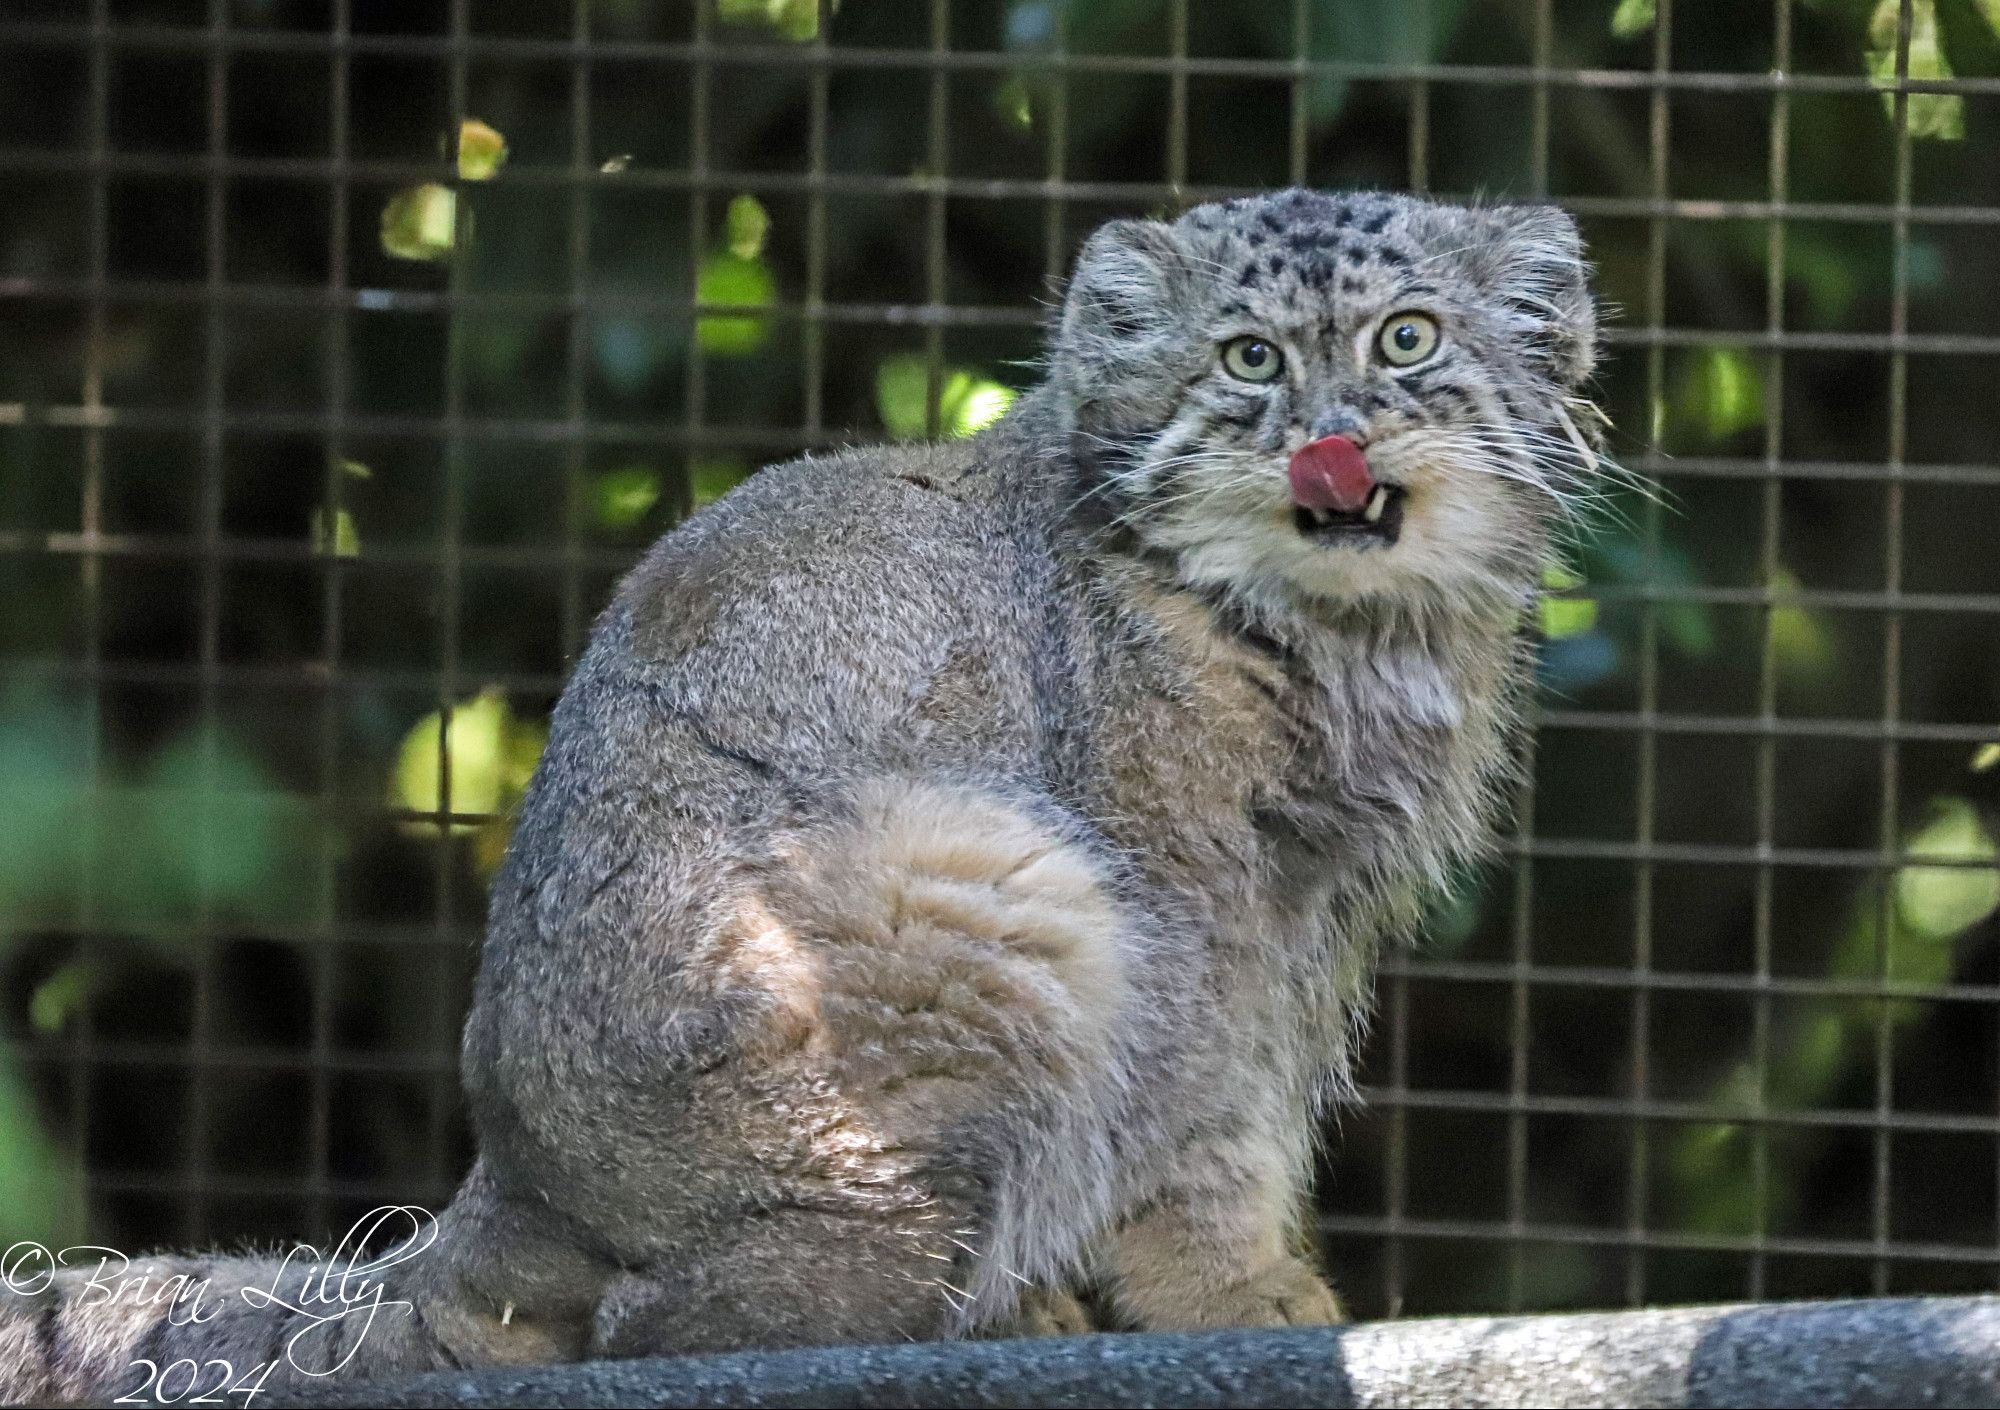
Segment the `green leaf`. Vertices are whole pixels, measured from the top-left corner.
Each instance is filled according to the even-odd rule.
[[[1722,440],[1762,423],[1765,411],[1762,373],[1753,361],[1738,348],[1712,348],[1690,368],[1683,390],[1683,403],[1712,440]]]
[[[310,512],[309,533],[315,552],[340,557],[356,557],[360,551],[358,528],[351,512],[343,507],[335,511],[333,531],[330,536],[327,532],[325,514],[322,508],[316,507]]]
[[[36,1032],[46,1035],[60,1032],[87,1002],[102,977],[101,969],[82,960],[71,960],[34,989],[29,1006],[29,1020]]]
[[[766,25],[783,37],[796,42],[815,40],[819,33],[819,0],[717,0],[717,16],[726,23]],[[838,1],[829,8],[838,10]]]
[[[1034,112],[1032,94],[1027,81],[1019,74],[1010,74],[995,85],[992,95],[992,106],[1002,121],[1010,127],[1024,133],[1032,130],[1034,123]]]
[[[94,708],[33,686],[17,686],[0,693],[0,820],[0,924],[27,910],[43,891],[69,883],[74,869],[77,839],[83,834],[86,802],[93,795],[87,764],[95,722]]]
[[[1967,78],[2000,78],[2000,0],[1936,0],[1940,39],[1946,61],[1954,73]]]
[[[966,381],[949,389],[943,404],[946,410],[946,434],[956,437],[970,436],[1000,420],[1018,398],[1018,392],[991,379],[964,374]]]
[[[1018,397],[1016,390],[964,368],[944,368],[940,374],[937,423],[940,435],[956,439],[971,435],[999,420]],[[921,354],[906,354],[887,358],[878,368],[876,380],[877,409],[885,429],[899,440],[925,437],[929,428],[929,364]]]
[[[307,897],[308,858],[318,855],[323,817],[309,801],[284,791],[241,743],[213,726],[191,726],[150,754],[136,777],[122,777],[102,763],[95,775],[83,766],[95,720],[91,707],[51,694],[0,697],[0,820],[0,926],[19,923],[49,897],[71,894],[83,856],[82,841],[94,835],[103,850],[98,902],[106,928],[128,930],[166,948],[178,943],[202,908],[212,919],[292,920]]]
[[[1598,617],[1598,604],[1594,599],[1574,596],[1543,596],[1541,603],[1541,622],[1543,633],[1548,639],[1555,640],[1581,635],[1595,629]],[[1543,584],[1548,593],[1568,593],[1584,585],[1583,577],[1560,564],[1552,564],[1544,571]]]
[[[1610,23],[1611,31],[1614,37],[1623,40],[1635,38],[1652,30],[1657,22],[1657,0],[1619,0]]]
[[[1935,801],[1929,820],[1906,839],[1906,850],[1912,853],[1959,861],[1970,865],[1911,865],[1897,872],[1895,891],[1898,918],[1916,935],[1934,941],[1952,939],[1991,916],[2000,906],[2000,850],[1970,801],[1949,796]]]
[[[690,468],[690,479],[693,503],[697,508],[711,503],[720,498],[749,476],[749,467],[736,459],[697,460]]]
[[[1810,677],[1824,677],[1837,663],[1836,642],[1819,617],[1798,602],[1799,585],[1795,576],[1781,567],[1776,573],[1771,586],[1774,600],[1768,621],[1772,647],[1778,666],[1789,673]]]
[[[490,180],[507,159],[508,147],[503,135],[480,119],[468,118],[461,121],[458,148],[458,172],[462,179],[473,181]]]
[[[1819,323],[1835,326],[1847,319],[1867,284],[1853,258],[1850,245],[1804,225],[1788,232],[1785,248],[1786,274],[1802,284]],[[1764,234],[1756,231],[1756,258],[1762,254]]]
[[[445,713],[436,711],[422,717],[406,733],[391,774],[388,801],[391,807],[422,813],[437,813],[443,803],[441,783],[448,788],[451,814],[497,814],[501,808],[508,756],[507,735],[513,719],[505,695],[498,687],[489,687]],[[436,825],[411,819],[402,825],[412,835],[437,836]],[[479,824],[464,820],[448,824],[452,832],[473,832]],[[441,775],[440,750],[448,760]]]
[[[292,890],[295,831],[305,804],[278,789],[261,765],[230,738],[193,727],[172,739],[153,755],[140,779],[139,800],[144,808],[150,856],[168,887],[180,893],[179,904],[191,906],[204,899],[217,909],[268,914],[276,913]]]
[[[1646,546],[1632,535],[1608,535],[1592,544],[1589,557],[1599,570],[1592,574],[1600,581],[1619,583],[1649,583],[1666,591],[1655,607],[1656,619],[1668,642],[1680,653],[1697,658],[1708,658],[1717,649],[1717,635],[1710,607],[1705,603],[1681,599],[1670,590],[1698,586],[1702,580],[1696,564],[1685,549],[1667,540]]]
[[[739,194],[730,201],[725,218],[725,243],[730,253],[741,260],[756,260],[762,253],[770,225],[768,213],[760,201],[750,194]]]
[[[776,290],[774,278],[762,263],[726,251],[712,256],[701,267],[697,285],[697,299],[699,304],[751,307],[765,307],[775,301]],[[741,314],[702,316],[697,323],[697,341],[703,353],[723,357],[751,356],[766,343],[769,325],[767,319]]]
[[[2000,764],[2000,743],[1989,743],[1982,746],[1974,756],[1971,766],[1973,772],[1985,772]]]
[[[1943,50],[1935,0],[1912,0],[1907,73],[1912,80],[1942,80],[1954,76]],[[1913,93],[1906,96],[1908,130],[1912,138],[1949,141],[1961,140],[1965,134],[1964,97],[1947,93]],[[1897,77],[1898,33],[1902,0],[1879,0],[1869,26],[1869,48],[1865,57],[1869,73],[1880,83],[1893,85]],[[1886,92],[1881,96],[1891,121],[1895,120],[1898,94]]]
[[[386,203],[381,220],[381,244],[386,253],[397,258],[415,261],[436,261],[450,256],[456,242],[457,194],[448,187],[434,182],[400,190]]]
[[[593,501],[599,522],[612,529],[629,529],[639,524],[657,503],[661,495],[661,480],[658,471],[648,466],[632,466],[602,473],[595,479]]]
[[[1433,904],[1424,927],[1425,946],[1434,954],[1447,956],[1460,952],[1476,933],[1484,911],[1484,897],[1475,885],[1462,883],[1453,887],[1442,900]]]
[[[440,828],[436,823],[407,819],[400,826],[407,835],[437,841],[444,832],[471,838],[474,863],[489,877],[499,867],[511,829],[511,813],[525,792],[548,741],[547,725],[515,716],[500,687],[490,687],[448,712],[432,712],[407,731],[389,781],[388,800],[392,807],[428,814],[440,811],[440,745],[445,756],[452,815],[487,814],[484,819],[463,818]]]
[[[921,437],[928,431],[928,377],[925,359],[917,355],[903,355],[886,359],[878,368],[876,376],[876,406],[882,424],[891,436],[901,439]]]

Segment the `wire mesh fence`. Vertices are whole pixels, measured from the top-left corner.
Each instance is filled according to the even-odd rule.
[[[1328,1132],[1320,1219],[1327,1262],[1363,1314],[1990,1287],[2000,1278],[2000,563],[1996,301],[2000,299],[2000,16],[1975,0],[1431,0],[1390,7],[1339,0],[843,0],[9,0],[0,31],[0,975],[0,1232],[49,1241],[67,1230],[120,1246],[321,1235],[384,1199],[442,1202],[467,1161],[454,1054],[489,874],[560,684],[614,578],[656,534],[771,459],[826,443],[976,431],[1032,377],[1048,301],[1076,244],[1099,220],[1287,182],[1556,198],[1580,216],[1615,316],[1601,388],[1620,458],[1666,486],[1578,545],[1545,613],[1537,763],[1506,851],[1383,977],[1360,1108]]]

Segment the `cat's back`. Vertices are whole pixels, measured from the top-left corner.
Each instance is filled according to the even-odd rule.
[[[479,990],[466,1038],[466,1074],[483,1121],[508,1126],[507,1145],[531,1141],[510,1109],[569,1110],[592,1085],[567,1071],[616,1067],[624,1050],[652,1052],[671,1030],[695,1045],[707,1041],[687,1019],[689,975],[776,855],[844,812],[879,780],[976,776],[1008,792],[1029,790],[1043,769],[1051,707],[1046,622],[1053,558],[1040,525],[1020,508],[1003,447],[979,444],[868,449],[770,467],[663,538],[620,584],[556,709],[549,738],[494,885]]]
[[[662,539],[629,574],[616,595],[611,616],[630,613],[627,648],[639,661],[688,674],[730,659],[834,659],[840,642],[865,640],[869,656],[957,624],[952,603],[992,595],[1013,537],[997,516],[999,475],[975,446],[870,447],[795,460],[766,469]]]
[[[1049,607],[1056,571],[1046,527],[1019,494],[1018,458],[1004,439],[986,437],[955,445],[870,448],[796,460],[767,469],[660,540],[619,586],[555,711],[550,741],[519,818],[509,869],[542,888],[571,872],[582,886],[632,852],[727,844],[729,831],[762,829],[775,802],[868,775],[957,769],[1033,773],[1050,711]]]
[[[751,747],[804,766],[854,766],[895,743],[936,688],[971,656],[987,662],[992,705],[1004,708],[1014,693],[1001,676],[1025,669],[1035,601],[1048,590],[1051,567],[1044,528],[1019,492],[1017,456],[1005,438],[983,438],[961,445],[876,447],[796,460],[762,472],[658,543],[623,583],[600,631],[617,667],[648,679],[680,711]]]

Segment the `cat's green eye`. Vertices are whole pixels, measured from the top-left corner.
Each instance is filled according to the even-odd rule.
[[[1434,354],[1440,342],[1440,332],[1437,322],[1426,314],[1415,311],[1404,311],[1392,315],[1385,321],[1378,336],[1378,349],[1384,361],[1395,367],[1409,367],[1426,360]]]
[[[1254,335],[1246,335],[1229,340],[1222,346],[1221,355],[1224,368],[1232,377],[1255,383],[1269,382],[1278,376],[1283,366],[1282,352],[1269,341]]]

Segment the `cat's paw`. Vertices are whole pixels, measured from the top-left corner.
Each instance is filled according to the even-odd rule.
[[[1018,1300],[1014,1315],[990,1328],[983,1334],[989,1338],[1003,1338],[1082,1335],[1098,1329],[1089,1311],[1082,1302],[1066,1290],[1036,1287],[1024,1290]]]
[[[1272,1266],[1240,1284],[1227,1288],[1216,1309],[1221,1315],[1213,1325],[1242,1326],[1331,1325],[1344,1323],[1348,1318],[1338,1296],[1314,1268],[1302,1259],[1292,1258]]]
[[[1302,1259],[1286,1258],[1235,1282],[1199,1287],[1153,1288],[1150,1296],[1129,1287],[1125,1300],[1141,1330],[1196,1330],[1230,1328],[1331,1325],[1348,1320],[1339,1299],[1315,1269]]]

